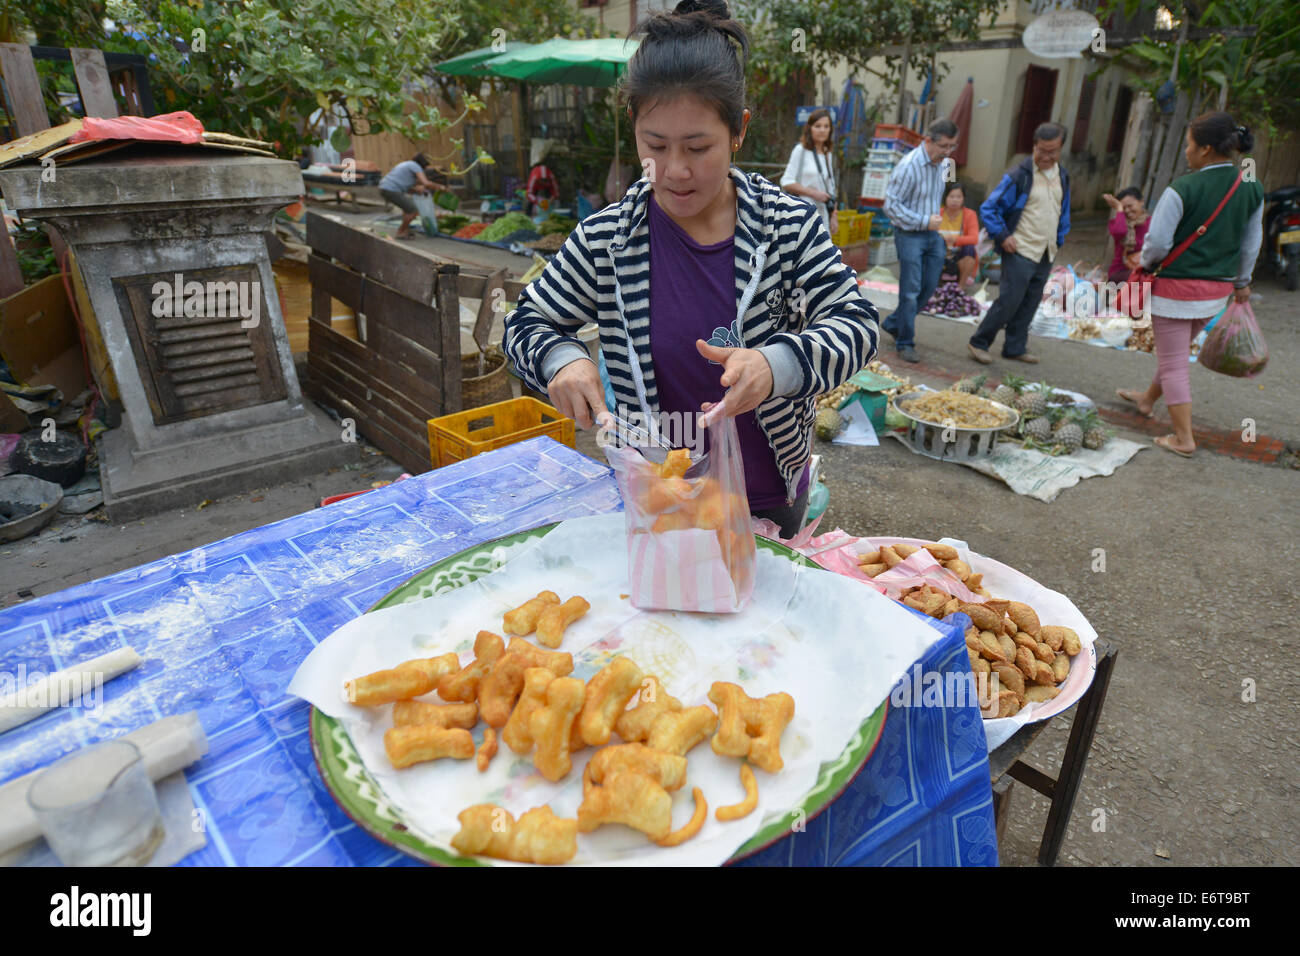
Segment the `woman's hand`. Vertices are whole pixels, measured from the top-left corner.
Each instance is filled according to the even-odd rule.
[[[548,383],[547,392],[551,401],[560,414],[574,420],[581,429],[590,429],[600,415],[608,412],[604,400],[604,388],[594,361],[580,359],[563,366]]]
[[[1122,211],[1122,204],[1116,197],[1108,193],[1104,193],[1102,198],[1113,211],[1118,212]]]
[[[829,225],[829,230],[833,236],[838,230],[839,224],[837,211],[832,210],[830,214]]]
[[[813,188],[809,188],[806,193],[806,195],[818,202],[828,202],[831,198],[830,194],[823,190]]]
[[[1137,269],[1140,264],[1140,250],[1135,250],[1123,256],[1123,261],[1126,266],[1131,269]]]
[[[1250,286],[1234,289],[1233,298],[1235,303],[1240,303],[1247,302],[1251,294],[1251,290]]]
[[[741,348],[722,348],[711,345],[702,340],[696,340],[697,349],[703,357],[721,363],[725,369],[719,383],[727,389],[726,398],[729,418],[752,410],[772,395],[773,385],[772,371],[765,357],[758,350]],[[706,402],[702,408],[706,412],[712,405]]]

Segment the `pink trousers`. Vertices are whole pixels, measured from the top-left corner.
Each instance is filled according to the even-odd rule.
[[[1208,324],[1209,318],[1193,319],[1170,318],[1153,315],[1152,322],[1157,360],[1157,370],[1153,381],[1160,385],[1166,406],[1190,403],[1191,399],[1189,369],[1189,356],[1192,339]]]

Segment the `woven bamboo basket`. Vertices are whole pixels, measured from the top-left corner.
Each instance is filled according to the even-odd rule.
[[[505,356],[495,347],[489,347],[485,353],[484,374],[479,376],[478,353],[462,357],[462,408],[473,408],[511,399],[512,395]]]

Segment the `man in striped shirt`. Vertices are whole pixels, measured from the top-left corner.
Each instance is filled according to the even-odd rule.
[[[930,299],[938,285],[946,252],[944,241],[938,231],[941,224],[940,209],[945,178],[953,174],[952,161],[948,158],[957,145],[958,128],[950,119],[939,119],[932,124],[923,143],[907,154],[892,171],[887,187],[883,210],[894,227],[895,242],[900,264],[900,294],[897,308],[880,326],[893,339],[899,356],[908,362],[916,362],[914,327],[916,314]]]

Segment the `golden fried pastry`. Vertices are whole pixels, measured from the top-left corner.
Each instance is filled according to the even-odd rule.
[[[502,637],[487,631],[479,631],[474,644],[475,660],[455,673],[443,676],[438,680],[437,689],[439,696],[443,699],[449,701],[471,702],[476,700],[480,682],[494,664],[504,653],[505,643]]]
[[[658,466],[660,478],[665,479],[683,478],[691,465],[690,453],[688,449],[675,449],[669,452],[664,462]]]
[[[652,533],[658,534],[667,532],[693,529],[695,525],[691,515],[682,510],[660,514],[651,527]]]
[[[503,727],[523,687],[524,673],[528,668],[543,667],[550,670],[558,677],[571,673],[573,666],[572,654],[544,650],[518,637],[513,637],[510,642],[505,654],[497,660],[480,684],[478,698],[482,719],[492,727]]]
[[[397,701],[393,706],[393,726],[404,726],[420,724],[430,724],[445,728],[472,729],[478,722],[478,703],[466,703],[441,705],[415,700]]]
[[[683,756],[656,751],[638,743],[604,747],[597,751],[588,762],[584,771],[584,793],[593,786],[603,783],[606,778],[617,772],[629,770],[645,774],[653,779],[670,792],[680,789],[686,781],[687,759]]]
[[[582,739],[586,745],[602,746],[608,742],[618,719],[624,712],[629,701],[639,691],[643,676],[641,669],[628,657],[620,655],[588,681],[586,699],[579,725]]]
[[[432,691],[441,677],[455,672],[460,665],[457,656],[453,651],[438,657],[405,661],[392,669],[378,671],[344,683],[346,695],[349,702],[359,706],[376,706],[420,696]]]
[[[1026,691],[1025,699],[1027,703],[1039,703],[1049,701],[1055,698],[1060,692],[1060,688],[1055,686],[1040,685],[1031,685]]]
[[[1040,630],[1039,618],[1033,608],[1022,602],[1011,601],[1008,606],[1006,613],[1016,624],[1019,630],[1028,632],[1032,637],[1038,637]]]
[[[503,626],[506,634],[521,636],[526,636],[534,631],[542,614],[546,608],[561,603],[558,595],[548,590],[542,592],[522,605],[507,612],[503,619]]]
[[[650,749],[683,756],[716,729],[718,717],[708,706],[701,705],[676,711],[662,713],[654,719],[646,742]]]
[[[483,740],[475,754],[477,769],[481,772],[485,772],[498,749],[497,735],[495,729],[488,727],[485,731]]]
[[[524,673],[524,683],[521,695],[503,729],[502,738],[512,751],[518,754],[526,754],[532,749],[533,743],[529,724],[532,714],[546,704],[546,689],[557,676],[547,668],[528,668]]]
[[[793,718],[795,707],[793,699],[783,692],[768,695],[760,699],[751,698],[737,685],[725,682],[714,682],[708,697],[718,706],[720,717],[719,729],[712,742],[713,751],[722,756],[748,756],[755,765],[770,773],[776,773],[784,766],[779,750],[780,740],[785,728]]]
[[[586,614],[590,609],[590,604],[583,597],[575,596],[562,604],[550,605],[543,610],[538,620],[536,629],[538,642],[550,648],[560,647],[564,633],[568,626]]]
[[[560,864],[570,861],[576,854],[577,820],[556,818],[549,806],[532,808],[517,820],[505,809],[489,804],[479,804],[466,809],[457,816],[462,828],[451,840],[452,846],[462,854],[476,854],[518,862],[542,864]]]
[[[468,730],[456,728],[443,728],[427,724],[393,727],[384,734],[384,744],[387,755],[395,768],[405,768],[417,763],[433,761],[444,758],[469,759],[475,754],[472,736]]]
[[[700,788],[694,787],[692,793],[694,804],[694,811],[691,820],[677,831],[673,831],[666,837],[657,841],[658,845],[666,847],[676,846],[694,837],[702,827],[707,817],[708,807],[707,803]]]
[[[559,676],[546,687],[546,705],[532,713],[529,723],[529,732],[535,743],[534,764],[546,779],[555,782],[564,777],[572,767],[570,743],[574,725],[582,709],[585,696],[585,685],[580,679]]]
[[[652,675],[644,678],[640,688],[640,696],[636,706],[620,715],[615,724],[615,731],[624,741],[631,742],[643,741],[648,738],[653,720],[662,713],[681,710],[682,704],[664,690],[657,677]]]
[[[727,806],[719,807],[714,814],[719,821],[728,822],[740,819],[750,814],[757,807],[758,799],[758,789],[756,780],[750,765],[743,762],[740,766],[740,778],[745,791],[745,798],[739,803]]]
[[[671,798],[665,789],[652,778],[636,771],[626,770],[611,774],[601,786],[594,787],[586,793],[576,815],[579,832],[590,832],[603,824],[623,824],[639,830],[656,841],[667,838],[671,831]]]

